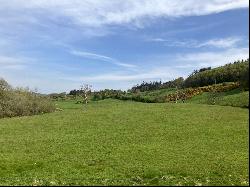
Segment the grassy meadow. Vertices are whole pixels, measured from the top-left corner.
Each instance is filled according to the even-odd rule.
[[[83,109],[82,104],[75,104],[75,101],[60,101],[55,104],[64,110],[41,115],[24,117],[4,118],[0,120],[0,185],[249,185],[248,167],[249,157],[248,153],[249,149],[248,134],[249,130],[249,110],[244,108],[190,103],[156,103],[152,104],[127,101],[121,101],[108,99],[96,102],[92,102]]]
[[[0,0],[0,186],[227,186],[249,186],[249,1],[243,0],[124,0]]]

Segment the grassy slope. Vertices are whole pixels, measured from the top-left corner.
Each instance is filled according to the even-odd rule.
[[[241,185],[248,184],[248,131],[249,125],[248,110],[234,107],[229,107],[187,104],[149,104],[134,102],[126,102],[111,100],[106,100],[98,102],[94,102],[87,106],[87,110],[81,111],[80,106],[68,102],[58,103],[65,111],[37,116],[6,119],[0,119],[0,185],[76,185],[101,184],[105,185],[120,184],[131,184],[191,185],[236,184]]]
[[[248,107],[249,105],[249,91],[247,91],[243,92],[238,89],[237,89],[230,91],[226,92],[218,93],[215,100],[217,102],[214,104],[218,105],[227,106],[244,107]],[[210,103],[211,93],[203,93],[203,94],[196,96],[186,101],[189,103],[204,104],[208,104]]]
[[[216,105],[227,106],[241,107],[245,107],[249,106],[249,91],[241,91],[240,89],[236,89],[226,92],[222,92],[217,94]],[[176,91],[176,89],[161,89],[163,90],[148,91],[142,92],[139,94],[143,97],[150,97],[152,98],[163,97]],[[211,93],[205,92],[205,93],[193,97],[193,98],[186,100],[186,103],[203,104],[210,104],[211,102]]]
[[[156,97],[157,95],[157,97],[162,96],[167,96],[165,95],[173,93],[177,90],[174,88],[171,88],[167,89],[162,89],[151,91],[149,91],[141,92],[141,95],[144,96]]]
[[[148,98],[152,99],[161,98],[165,98],[166,95],[170,94],[175,92],[177,90],[174,88],[170,88],[166,89],[161,89],[157,90],[147,91],[136,93],[129,93],[125,95],[130,96],[138,96],[138,95],[142,98]],[[164,99],[161,99],[162,104],[164,101]]]

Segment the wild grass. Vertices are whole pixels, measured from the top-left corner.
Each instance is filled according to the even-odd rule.
[[[173,104],[169,103],[157,104],[150,104],[128,101],[105,100],[97,102],[92,102],[83,110],[81,105],[76,105],[74,101],[57,102],[57,106],[64,111],[35,116],[0,119],[0,185],[7,185],[249,185],[248,169],[249,153],[249,144],[248,140],[249,124],[248,109],[232,107],[190,104]]]
[[[249,91],[243,91],[240,89],[237,89],[226,92],[217,93],[214,95],[213,93],[207,92],[209,93],[204,93],[200,95],[194,97],[186,101],[189,103],[204,104],[213,104],[211,101],[212,97],[214,97],[215,105],[230,106],[238,107],[249,108]]]

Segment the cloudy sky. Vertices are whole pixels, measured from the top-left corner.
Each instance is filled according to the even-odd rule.
[[[45,93],[68,91],[72,89],[79,88],[81,84],[86,83],[91,84],[95,90],[109,88],[125,90],[134,85],[143,81],[159,80],[168,81],[181,76],[185,77],[195,69],[209,66],[216,67],[240,59],[245,59],[249,57],[249,29],[249,4],[247,0],[131,0],[0,0],[0,76],[14,86],[28,86],[33,89],[38,87],[38,91]]]

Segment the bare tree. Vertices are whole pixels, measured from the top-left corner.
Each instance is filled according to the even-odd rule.
[[[81,94],[83,98],[83,104],[86,105],[87,105],[89,97],[88,99],[88,97],[91,92],[91,90],[92,86],[87,84],[81,85],[81,89],[80,87]]]

